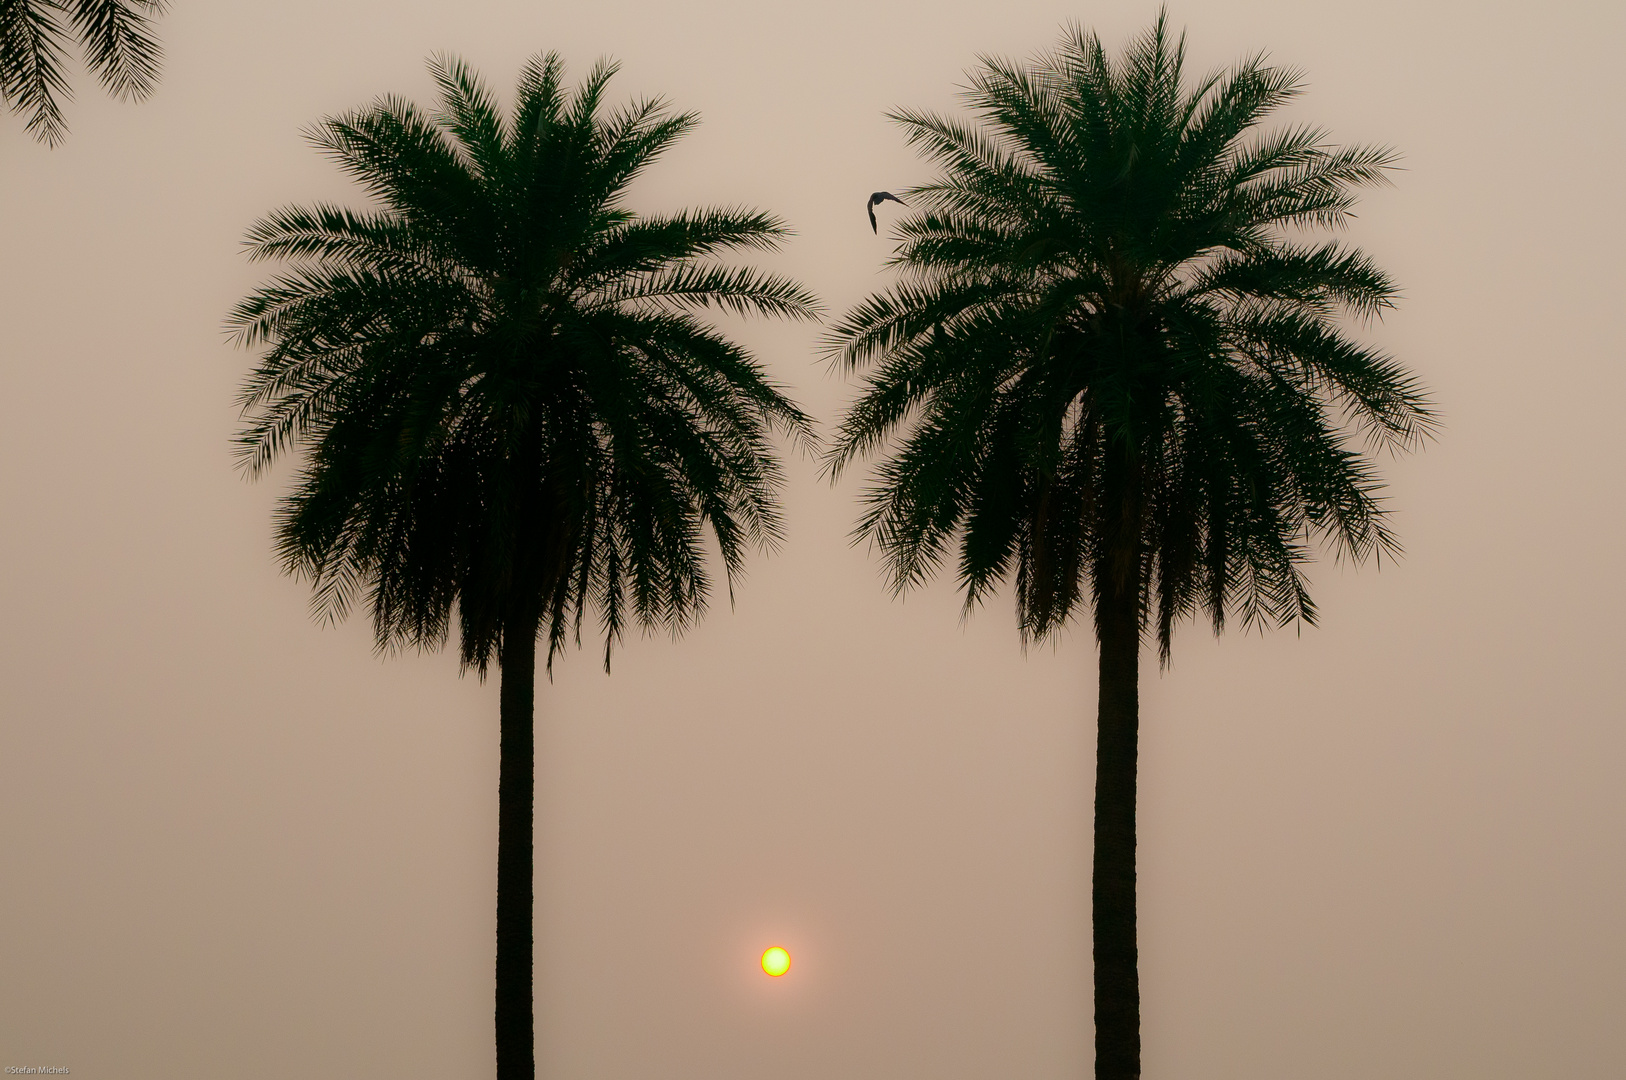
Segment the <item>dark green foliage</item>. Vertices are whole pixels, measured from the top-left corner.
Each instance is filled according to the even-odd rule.
[[[152,31],[153,20],[167,9],[167,0],[0,0],[0,98],[15,112],[28,114],[26,128],[47,145],[56,145],[67,133],[60,102],[73,96],[64,71],[69,43],[78,40],[85,63],[111,93],[122,99],[138,100],[150,95],[156,84],[163,51]]]
[[[921,581],[953,546],[969,606],[1014,572],[1022,632],[1042,639],[1103,586],[1102,573],[1138,575],[1165,660],[1174,623],[1201,607],[1218,631],[1233,613],[1246,623],[1315,620],[1301,568],[1317,539],[1356,560],[1396,547],[1376,493],[1381,486],[1362,447],[1412,447],[1432,423],[1421,389],[1392,359],[1353,336],[1346,316],[1369,317],[1392,305],[1395,286],[1362,252],[1302,234],[1346,221],[1355,186],[1381,182],[1394,157],[1386,149],[1330,147],[1322,130],[1301,126],[1261,135],[1255,125],[1301,90],[1298,74],[1253,60],[1183,86],[1183,51],[1162,20],[1115,64],[1095,36],[1072,29],[1058,50],[1025,67],[988,58],[967,92],[972,122],[905,110],[891,114],[944,174],[909,193],[919,211],[901,222],[900,283],[850,312],[829,338],[830,353],[849,370],[867,368],[865,391],[845,418],[829,461],[833,473],[895,438],[895,452],[882,463],[860,528],[881,544],[898,590]]]
[[[380,642],[435,647],[445,638],[456,605],[463,663],[486,670],[513,604],[535,605],[549,638],[549,661],[594,605],[601,615],[608,656],[630,617],[679,632],[701,613],[709,587],[702,533],[709,526],[731,576],[749,546],[771,544],[780,534],[771,428],[808,438],[809,420],[766,379],[758,363],[709,323],[703,309],[809,317],[816,301],[792,280],[715,262],[728,249],[773,250],[788,233],[780,221],[759,212],[730,208],[641,218],[623,205],[628,183],[697,121],[651,100],[608,111],[601,99],[614,66],[600,64],[573,94],[561,86],[561,61],[551,54],[525,67],[512,119],[505,119],[472,73],[456,60],[432,63],[443,105],[432,117],[393,97],[319,125],[311,135],[376,201],[366,212],[327,205],[279,210],[255,226],[247,240],[252,258],[293,260],[293,266],[241,304],[230,317],[241,344],[270,346],[243,393],[242,460],[255,474],[296,443],[310,454],[277,523],[280,551],[287,570],[312,579],[322,611],[338,617],[365,596]]]

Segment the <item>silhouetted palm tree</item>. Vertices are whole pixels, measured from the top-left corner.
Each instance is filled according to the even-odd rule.
[[[150,95],[156,83],[163,50],[152,33],[152,21],[167,9],[167,0],[0,0],[0,97],[15,113],[28,112],[27,129],[48,145],[55,145],[67,134],[59,100],[73,96],[64,71],[70,40],[78,39],[86,65],[116,97],[137,101]]]
[[[974,120],[898,110],[909,141],[942,166],[942,178],[908,192],[917,211],[900,223],[899,282],[850,312],[827,340],[832,359],[868,375],[828,458],[831,475],[890,444],[859,527],[885,554],[895,591],[923,582],[954,548],[968,610],[1012,575],[1023,641],[1046,638],[1084,604],[1092,608],[1100,659],[1092,901],[1097,1077],[1119,1080],[1140,1075],[1135,859],[1139,649],[1150,629],[1166,664],[1175,622],[1204,610],[1217,633],[1232,616],[1249,625],[1315,620],[1302,569],[1318,540],[1356,561],[1397,548],[1376,495],[1380,486],[1366,450],[1413,446],[1433,424],[1424,392],[1396,362],[1354,337],[1345,316],[1369,317],[1392,305],[1393,283],[1358,250],[1304,239],[1307,229],[1344,223],[1357,186],[1381,181],[1393,156],[1383,149],[1336,149],[1312,126],[1252,135],[1261,118],[1300,91],[1300,77],[1255,58],[1189,85],[1182,80],[1183,47],[1161,17],[1118,61],[1107,57],[1097,36],[1072,28],[1057,50],[1023,66],[985,58],[966,91]]]
[[[552,53],[524,67],[513,116],[505,120],[477,77],[459,61],[432,61],[442,107],[433,117],[394,97],[319,125],[311,138],[366,188],[379,206],[365,213],[327,205],[279,210],[258,224],[247,239],[251,257],[291,259],[296,265],[244,301],[230,316],[240,342],[270,348],[244,389],[243,462],[256,475],[294,445],[309,453],[277,522],[284,567],[311,580],[320,610],[340,617],[359,599],[369,604],[379,644],[441,645],[456,611],[462,663],[484,673],[494,657],[501,672],[501,758],[495,1021],[500,1080],[534,1076],[532,966],[533,701],[537,636],[547,635],[549,663],[594,607],[605,631],[605,665],[629,618],[679,632],[701,615],[709,588],[703,530],[709,529],[730,579],[750,546],[772,546],[780,534],[773,429],[807,440],[811,425],[747,352],[702,318],[702,309],[799,317],[815,314],[815,298],[793,281],[714,261],[725,249],[774,249],[788,232],[777,218],[741,208],[641,217],[624,206],[627,184],[697,121],[651,99],[608,112],[602,98],[615,66],[600,63],[572,94]]]

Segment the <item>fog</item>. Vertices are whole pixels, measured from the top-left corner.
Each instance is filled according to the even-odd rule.
[[[577,78],[601,55],[621,60],[611,100],[661,93],[703,120],[634,190],[635,210],[745,203],[783,215],[798,236],[765,264],[800,277],[838,315],[883,283],[890,242],[867,231],[863,199],[931,176],[883,113],[896,105],[948,110],[979,53],[1030,56],[1077,19],[1117,49],[1156,15],[1152,4],[585,4],[302,2],[179,4],[160,24],[168,59],[151,101],[119,104],[79,73],[66,143],[48,151],[6,117],[0,136],[0,1066],[60,1065],[82,1080],[490,1076],[497,746],[497,682],[459,675],[455,653],[378,655],[365,616],[325,627],[271,555],[271,511],[293,469],[248,484],[231,460],[235,394],[255,357],[227,343],[223,316],[270,272],[241,257],[245,230],[278,205],[363,198],[300,132],[386,92],[429,103],[428,54],[461,54],[506,98],[527,56],[558,49]],[[1140,888],[1145,1074],[1150,1080],[1612,1079],[1626,1074],[1626,763],[1622,451],[1623,23],[1621,6],[1216,1],[1171,7],[1197,74],[1260,50],[1307,73],[1308,92],[1277,121],[1324,124],[1338,141],[1396,146],[1405,170],[1364,197],[1349,236],[1402,284],[1400,308],[1363,332],[1402,359],[1435,393],[1444,427],[1423,454],[1382,461],[1404,558],[1358,569],[1323,559],[1311,572],[1321,625],[1262,634],[1182,626],[1168,672],[1143,664]],[[788,446],[787,537],[683,640],[631,635],[605,676],[596,637],[559,659],[538,692],[537,973],[539,1075],[566,1080],[1077,1078],[1092,1061],[1088,919],[1095,653],[1087,623],[1023,655],[1007,591],[965,618],[950,575],[894,601],[873,552],[849,542],[863,470],[833,487]],[[735,328],[827,432],[855,390],[816,358],[819,326],[748,323]],[[756,969],[766,945],[788,947],[796,966],[777,981]]]

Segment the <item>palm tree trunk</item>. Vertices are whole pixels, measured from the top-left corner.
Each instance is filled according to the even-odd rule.
[[[1136,800],[1138,740],[1138,666],[1140,643],[1139,581],[1110,584],[1098,602],[1099,672],[1098,731],[1092,900],[1095,1007],[1096,1080],[1136,1080],[1140,1075],[1140,1011],[1136,925]]]
[[[535,1059],[533,985],[533,885],[534,771],[534,700],[538,617],[534,615],[507,620],[499,653],[500,679],[500,751],[495,1022],[497,1080],[535,1080]]]

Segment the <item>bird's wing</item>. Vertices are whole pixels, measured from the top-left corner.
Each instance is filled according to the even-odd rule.
[[[878,193],[878,199],[884,199],[897,202],[901,205],[907,205],[904,201],[889,192]]]
[[[865,207],[872,227],[872,231],[878,234],[878,226],[874,210],[874,202],[873,200]]]

